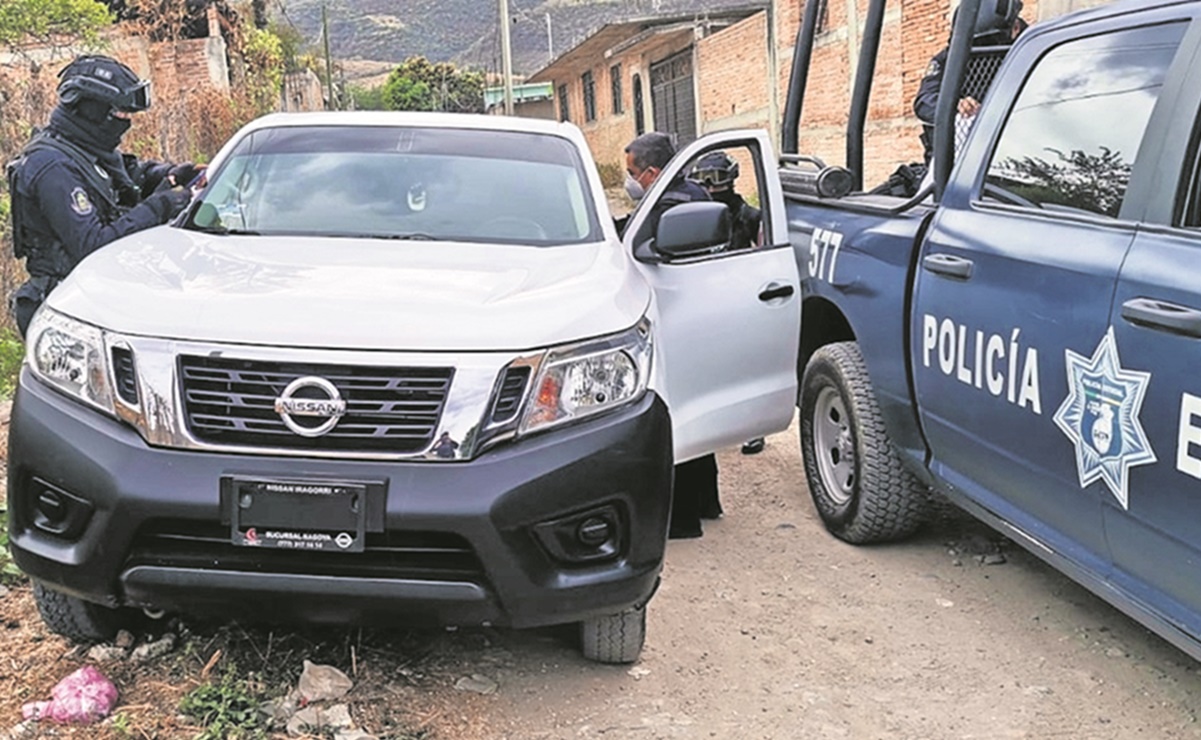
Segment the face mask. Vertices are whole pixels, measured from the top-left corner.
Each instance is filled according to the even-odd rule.
[[[722,202],[728,206],[733,205],[736,201],[736,197],[732,189],[724,189],[726,190],[714,191],[709,191],[710,196],[713,201]]]
[[[639,182],[627,173],[624,185],[624,189],[629,197],[636,202],[641,200],[645,194],[645,190]]]

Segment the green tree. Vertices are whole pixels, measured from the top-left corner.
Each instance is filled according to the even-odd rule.
[[[383,90],[383,86],[367,88],[355,85],[350,85],[348,89],[348,94],[353,101],[353,105],[356,110],[386,110],[389,108],[384,104]]]
[[[12,47],[23,42],[34,40],[44,41],[56,36],[66,36],[91,41],[95,40],[99,29],[112,23],[114,19],[108,8],[96,0],[1,0],[0,5],[0,46]]]
[[[284,52],[281,39],[270,30],[260,29],[250,24],[245,24],[242,30],[243,43],[242,54],[246,69],[246,84],[247,90],[256,109],[261,112],[272,111],[277,105],[282,86],[285,64]]]
[[[385,108],[391,110],[415,110],[483,113],[484,109],[484,75],[481,71],[459,68],[448,62],[433,63],[420,55],[408,59],[393,71],[383,86],[382,101]]]
[[[432,111],[437,110],[437,102],[429,85],[423,81],[393,72],[383,87],[382,94],[382,102],[386,110],[409,111]]]

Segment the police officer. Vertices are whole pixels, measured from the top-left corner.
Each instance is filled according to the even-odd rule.
[[[747,249],[760,243],[761,211],[747,203],[734,189],[735,182],[740,174],[740,164],[724,151],[714,151],[702,156],[694,166],[690,177],[705,188],[711,199],[724,203],[731,213],[731,231],[728,249],[733,250]],[[741,453],[748,455],[759,454],[765,447],[765,439],[756,438],[742,444]]]
[[[25,259],[30,279],[15,292],[11,305],[17,325],[23,336],[33,315],[50,291],[88,254],[120,237],[167,222],[186,207],[192,194],[182,186],[191,185],[203,169],[191,164],[175,165],[140,160],[117,151],[121,140],[132,124],[128,115],[150,107],[149,84],[120,62],[107,56],[88,55],[77,58],[59,72],[58,104],[51,114],[49,124],[36,134],[7,169],[16,257]]]
[[[924,127],[920,136],[924,151],[926,165],[931,161],[934,139],[934,122],[940,88],[950,46],[939,51],[931,60],[919,85],[912,108]],[[999,17],[992,13],[982,13],[973,38],[973,46],[1010,46],[1027,27],[1027,23],[1018,16],[1023,6],[1021,0],[1009,0],[1006,15]],[[978,85],[981,89],[966,89],[957,106],[958,114],[965,117],[973,116],[978,112],[981,99],[988,85]],[[953,29],[958,8],[951,18]],[[972,81],[965,81],[966,88]],[[982,4],[982,11],[986,10]]]
[[[761,221],[761,211],[747,203],[743,197],[735,191],[734,184],[740,174],[740,164],[724,151],[713,151],[701,157],[694,166],[691,177],[705,188],[712,200],[722,202],[728,207],[731,217],[731,235],[728,250],[742,250],[758,244]]]
[[[702,518],[718,518],[722,513],[718,493],[716,456],[711,454],[676,465],[674,470],[673,497],[669,536],[674,539],[701,537],[703,533],[700,522]],[[658,178],[676,152],[672,137],[661,132],[649,132],[636,138],[625,148],[627,175],[625,185],[626,192],[634,201],[639,201]],[[663,212],[682,203],[710,200],[708,192],[698,184],[686,179],[682,173],[670,182],[666,190],[652,208],[639,234],[653,235]]]

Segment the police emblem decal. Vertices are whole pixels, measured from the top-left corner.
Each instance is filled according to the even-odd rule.
[[[1158,460],[1138,419],[1151,373],[1121,368],[1112,325],[1090,358],[1068,350],[1064,350],[1069,394],[1054,416],[1055,422],[1075,446],[1077,468],[1081,487],[1085,487],[1098,480],[1103,480],[1124,510],[1128,508],[1128,471],[1133,466],[1153,463]]]
[[[86,216],[92,213],[94,208],[85,190],[80,187],[76,187],[71,192],[70,197],[72,210],[80,216]]]

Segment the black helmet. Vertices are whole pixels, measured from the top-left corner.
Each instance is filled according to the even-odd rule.
[[[740,173],[740,168],[738,163],[724,151],[713,151],[702,156],[697,162],[691,174],[691,178],[699,182],[707,188],[723,188],[732,186]]]
[[[979,43],[992,43],[1007,44],[1011,42],[1014,25],[1020,21],[1019,15],[1023,7],[1023,0],[982,0],[979,6],[973,31],[973,39]],[[958,6],[952,16],[952,29],[957,19],[959,7]]]
[[[141,80],[129,67],[110,57],[97,55],[80,56],[58,72],[60,81],[57,92],[63,105],[72,105],[82,100],[93,100],[119,111],[130,113],[144,111],[150,107],[150,80]]]

